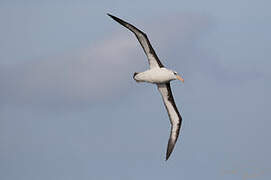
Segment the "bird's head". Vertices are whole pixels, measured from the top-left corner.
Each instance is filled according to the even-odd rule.
[[[178,74],[176,71],[172,71],[173,75],[174,75],[174,79],[177,80],[179,80],[184,83],[184,79],[179,75]]]

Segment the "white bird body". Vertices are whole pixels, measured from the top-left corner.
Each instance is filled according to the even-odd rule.
[[[173,150],[179,135],[180,130],[182,121],[182,117],[179,113],[173,97],[170,85],[170,81],[177,79],[184,82],[183,78],[177,74],[177,72],[168,69],[163,66],[151,45],[148,39],[146,34],[132,25],[112,15],[107,14],[112,18],[119,23],[133,32],[141,45],[148,59],[149,67],[151,68],[143,72],[138,73],[134,73],[133,79],[139,82],[144,82],[156,84],[161,95],[165,106],[169,116],[171,125],[170,137],[168,141],[166,156],[166,161],[171,154]]]
[[[169,70],[166,68],[162,68],[156,67],[158,68],[153,68],[140,73],[136,73],[134,77],[134,79],[138,82],[145,82],[158,84],[163,83],[170,82],[168,81],[175,80],[176,78],[176,76],[175,76],[173,71]]]

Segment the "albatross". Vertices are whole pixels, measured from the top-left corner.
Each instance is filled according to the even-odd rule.
[[[171,127],[170,136],[168,142],[166,156],[167,161],[173,150],[179,135],[181,125],[182,121],[182,118],[178,110],[173,97],[170,85],[170,81],[175,80],[179,80],[184,83],[184,79],[175,71],[166,68],[161,62],[155,52],[146,34],[134,26],[128,23],[123,20],[108,13],[107,15],[111,17],[111,18],[119,23],[133,32],[141,45],[147,57],[149,65],[149,69],[143,72],[134,72],[133,79],[137,82],[145,82],[149,83],[156,84],[161,95],[168,114],[170,119]]]

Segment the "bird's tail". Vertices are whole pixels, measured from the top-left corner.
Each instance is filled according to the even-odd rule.
[[[135,76],[140,73],[136,72],[133,74],[133,79],[137,80],[135,78]]]
[[[141,76],[136,76],[141,73],[135,72],[133,76],[133,79],[137,82],[146,82],[139,77]]]

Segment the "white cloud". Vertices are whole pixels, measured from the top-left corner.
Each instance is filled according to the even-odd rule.
[[[100,42],[93,42],[90,47],[75,53],[67,53],[67,55],[29,62],[24,64],[19,64],[8,67],[1,67],[1,77],[0,82],[2,89],[1,95],[4,103],[21,103],[25,104],[40,103],[54,103],[61,102],[66,104],[78,102],[79,103],[90,103],[97,100],[115,95],[119,95],[128,88],[131,81],[133,72],[143,70],[148,67],[146,58],[139,44],[132,33],[117,24],[113,24],[122,33],[116,33]],[[156,51],[163,51],[157,55],[167,52],[171,53],[175,50],[175,54],[186,54],[194,50],[190,43],[208,26],[208,18],[200,16],[182,15],[177,15],[169,18],[157,18],[155,22],[147,23],[147,27],[143,29],[148,35]],[[170,62],[164,62],[166,66]],[[179,48],[184,49],[180,52]],[[138,27],[142,29],[143,25]]]

